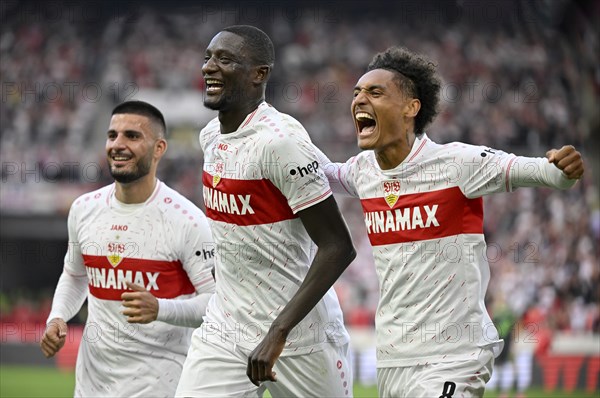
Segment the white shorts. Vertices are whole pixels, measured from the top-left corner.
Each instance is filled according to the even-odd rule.
[[[409,367],[401,367],[379,368],[377,372],[379,397],[384,398],[388,397],[433,398],[457,398],[484,397],[485,385],[491,376],[494,359],[494,355],[491,349],[482,349],[477,359],[457,362],[438,363]]]
[[[342,346],[328,344],[324,350],[302,355],[281,357],[277,361],[274,367],[278,382],[263,382],[259,388],[251,383],[246,374],[246,370],[249,352],[241,348],[231,341],[214,340],[202,341],[201,333],[194,333],[175,396],[181,397],[261,397],[267,388],[273,398],[286,397],[353,397],[352,365],[349,354],[349,343]]]

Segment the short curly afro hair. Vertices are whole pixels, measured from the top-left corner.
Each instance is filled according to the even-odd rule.
[[[439,106],[441,85],[441,81],[437,74],[435,64],[423,56],[411,52],[405,48],[393,46],[383,52],[376,54],[368,66],[367,71],[378,69],[383,69],[395,72],[397,79],[394,79],[402,92],[420,100],[421,104],[421,108],[415,118],[415,134],[420,135],[424,132],[425,127],[433,120],[439,111]]]

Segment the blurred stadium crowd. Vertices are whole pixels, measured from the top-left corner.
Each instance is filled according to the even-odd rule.
[[[573,143],[587,159],[593,158],[600,124],[597,111],[600,95],[598,21],[592,22],[583,4],[591,7],[591,15],[598,15],[598,3],[558,1],[551,7],[545,1],[532,5],[518,1],[496,2],[495,14],[486,13],[484,7],[464,0],[440,6],[428,1],[415,5],[375,6],[368,10],[349,5],[341,10],[333,4],[294,9],[293,15],[283,6],[265,7],[263,15],[247,5],[195,6],[183,2],[181,7],[153,6],[135,2],[93,16],[72,4],[72,17],[48,15],[49,6],[39,2],[33,10],[17,4],[5,6],[0,39],[0,78],[2,86],[1,127],[2,191],[1,214],[64,214],[77,194],[111,182],[105,166],[102,143],[108,118],[98,119],[99,106],[107,100],[111,106],[128,97],[127,88],[159,90],[172,93],[187,91],[203,92],[201,66],[207,41],[222,27],[239,22],[261,26],[273,38],[276,48],[276,64],[268,92],[268,100],[303,123],[315,143],[334,160],[342,161],[358,152],[349,108],[354,84],[374,54],[394,44],[425,54],[437,63],[444,82],[441,113],[427,134],[437,142],[463,141],[530,156],[544,156],[547,149]],[[489,293],[490,311],[498,303],[506,303],[518,318],[534,312],[551,330],[600,333],[600,206],[596,170],[589,166],[586,174],[573,190],[562,192],[540,189],[525,189],[485,198],[485,227],[492,277]],[[378,286],[358,200],[338,198],[360,254],[336,286],[349,326],[372,326],[378,294]],[[201,206],[200,151],[170,154],[159,173],[162,179]],[[48,298],[32,303],[4,297],[1,320],[28,319],[43,322],[49,308]],[[87,178],[80,167],[68,168],[69,163],[101,165],[97,178]],[[25,167],[45,173],[38,181],[15,171],[14,167]],[[103,89],[103,98],[98,101],[97,86]],[[193,127],[196,134],[205,119]]]

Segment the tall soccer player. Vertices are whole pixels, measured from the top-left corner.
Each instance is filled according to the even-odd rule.
[[[115,183],[77,198],[70,208],[68,220],[69,244],[62,273],[55,292],[47,328],[40,344],[44,355],[50,358],[63,347],[67,333],[67,323],[77,312],[88,297],[88,316],[77,359],[75,397],[170,397],[174,395],[194,328],[200,325],[210,296],[214,290],[214,282],[211,272],[213,243],[208,223],[202,211],[181,195],[156,178],[157,165],[167,149],[165,121],[160,111],[150,104],[139,101],[129,101],[119,105],[113,110],[107,135],[106,152],[109,168]]]
[[[325,157],[321,160],[334,191],[360,198],[368,235],[372,244],[380,287],[380,297],[376,317],[378,384],[380,397],[482,397],[491,373],[494,358],[502,348],[502,342],[485,308],[484,299],[490,274],[483,231],[483,195],[511,191],[519,187],[550,187],[564,189],[572,187],[585,171],[581,156],[572,146],[548,151],[545,158],[520,157],[498,150],[456,142],[444,145],[437,144],[427,137],[425,129],[437,113],[441,83],[431,62],[402,48],[392,47],[374,57],[366,73],[357,82],[351,107],[359,147],[365,151],[343,163],[330,163]]]
[[[176,395],[180,397],[238,397],[261,396],[267,387],[273,397],[352,397],[352,370],[349,358],[349,337],[343,323],[342,312],[332,285],[356,255],[348,229],[339,211],[308,135],[300,123],[265,103],[265,88],[274,63],[273,43],[264,32],[252,26],[233,26],[224,29],[213,38],[206,50],[203,71],[206,87],[205,106],[220,112],[199,134],[204,156],[203,184],[206,209],[217,248],[216,267],[216,292],[209,302],[204,323],[194,334]]]

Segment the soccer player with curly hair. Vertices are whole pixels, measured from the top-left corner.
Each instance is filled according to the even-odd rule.
[[[519,187],[549,187],[563,189],[571,188],[585,171],[581,156],[572,146],[549,150],[544,158],[524,157],[485,147],[458,142],[439,144],[430,139],[425,131],[438,112],[441,83],[434,64],[424,57],[399,47],[392,47],[374,57],[366,72],[356,83],[351,109],[361,153],[344,163],[330,163],[324,156],[321,160],[334,191],[357,197],[361,200],[368,235],[373,248],[380,288],[380,297],[376,317],[378,388],[381,397],[481,397],[491,374],[494,358],[501,351],[503,343],[483,304],[490,276],[483,225],[483,196],[499,192],[510,192]]]

